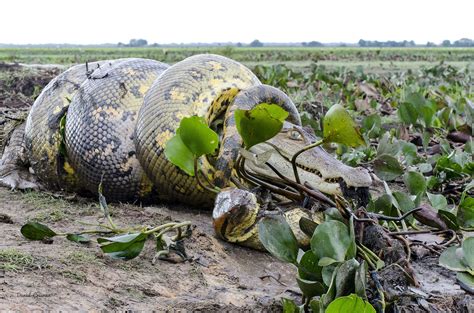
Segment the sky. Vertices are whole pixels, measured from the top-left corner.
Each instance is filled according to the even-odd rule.
[[[25,44],[56,43],[89,44],[128,42],[133,38],[144,38],[150,43],[237,42],[248,43],[255,39],[265,42],[306,42],[311,41],[356,43],[360,39],[386,41],[412,40],[422,45],[428,41],[439,43],[446,39],[453,41],[462,38],[474,38],[474,0],[429,1],[425,0],[289,0],[282,1],[248,0],[219,1],[215,0],[127,0],[80,0],[76,1],[30,0],[3,0],[0,6],[0,43]]]

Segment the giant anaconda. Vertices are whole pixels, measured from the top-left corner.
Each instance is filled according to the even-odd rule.
[[[126,59],[98,62],[89,66],[89,71],[82,65],[76,66],[60,75],[48,85],[33,106],[28,118],[25,137],[29,160],[39,179],[49,188],[59,188],[76,190],[85,189],[95,194],[101,182],[104,194],[109,200],[128,201],[153,197],[171,201],[179,201],[193,206],[212,207],[216,196],[197,185],[196,180],[168,161],[164,154],[166,143],[175,134],[182,118],[194,115],[203,116],[207,122],[221,137],[217,155],[201,159],[201,172],[218,187],[233,186],[234,166],[242,143],[236,129],[234,114],[236,109],[250,109],[260,103],[278,104],[290,113],[281,132],[267,142],[253,147],[254,153],[275,149],[267,163],[288,177],[292,175],[290,159],[295,152],[314,141],[315,137],[302,126],[296,107],[287,95],[275,88],[263,85],[251,71],[241,64],[225,57],[209,54],[190,57],[169,67],[161,62],[142,59]],[[367,191],[372,179],[365,169],[346,166],[318,147],[303,153],[297,161],[301,180],[313,188],[331,194],[341,194],[340,180],[349,188]],[[213,215],[219,235],[227,240],[259,248],[255,235],[256,211],[241,206],[244,210],[235,210],[235,193],[232,193],[232,205],[219,206],[230,199],[225,193],[218,200]],[[265,165],[257,165],[247,161],[246,168],[262,179],[275,177],[275,172]]]

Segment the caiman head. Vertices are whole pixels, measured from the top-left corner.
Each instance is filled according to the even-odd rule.
[[[272,155],[267,161],[270,167],[263,162],[252,162],[247,160],[245,164],[248,171],[266,179],[271,180],[279,177],[271,168],[271,166],[288,179],[295,180],[291,160],[294,154],[318,140],[311,128],[301,126],[301,120],[295,105],[285,93],[273,87],[265,85],[259,85],[239,92],[232,101],[233,105],[229,109],[224,128],[225,132],[222,140],[221,151],[215,165],[218,174],[215,180],[216,185],[220,187],[226,187],[224,178],[232,176],[231,170],[234,166],[233,161],[237,159],[241,142],[240,136],[237,132],[233,115],[236,109],[251,109],[260,103],[276,104],[288,111],[289,115],[283,126],[282,130],[274,137],[266,142],[251,147],[250,151],[257,155]],[[363,168],[354,168],[346,165],[338,160],[321,148],[317,147],[304,152],[295,159],[301,183],[305,183],[313,188],[330,195],[336,194],[349,196],[365,204],[368,199],[368,187],[373,183],[367,170]]]
[[[362,197],[368,197],[368,189],[372,182],[371,177],[366,169],[361,167],[354,168],[347,165],[338,160],[328,153],[321,147],[317,147],[301,153],[296,160],[297,169],[300,181],[324,193],[333,195],[337,194],[352,197],[357,194],[359,199]],[[291,161],[292,157],[300,150],[306,146],[317,141],[313,131],[308,127],[303,127],[286,121],[281,131],[274,137],[266,142],[251,147],[250,151],[257,155],[271,155],[267,162],[283,175],[290,179],[295,180],[295,177]],[[275,178],[276,174],[270,167],[265,164],[258,164],[255,162],[246,162],[247,170],[270,179]]]

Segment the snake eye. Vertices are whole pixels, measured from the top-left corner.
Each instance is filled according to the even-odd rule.
[[[295,130],[291,130],[289,133],[289,138],[293,140],[301,140],[302,138],[301,134],[299,132]]]

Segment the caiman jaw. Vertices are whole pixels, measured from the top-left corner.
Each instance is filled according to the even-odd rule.
[[[319,147],[316,147],[301,154],[297,159],[298,174],[302,183],[305,182],[314,188],[328,194],[344,194],[340,183],[342,180],[344,186],[353,189],[368,189],[372,182],[371,178],[367,170],[361,167],[355,168],[346,165]],[[309,144],[316,141],[316,137],[309,131],[305,128],[286,122],[281,132],[267,142],[255,146],[251,148],[251,153],[260,154],[271,149],[275,150],[268,162],[287,178],[295,180],[291,162],[291,159],[294,154]],[[270,179],[277,177],[274,173],[266,164],[258,165],[252,162],[245,162],[248,170],[257,174],[262,175]]]

